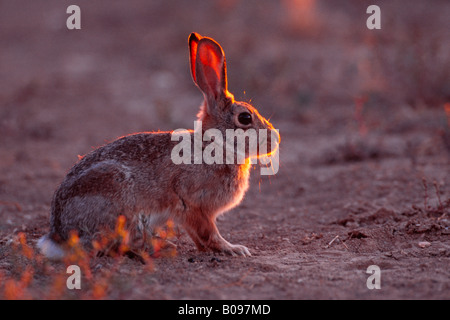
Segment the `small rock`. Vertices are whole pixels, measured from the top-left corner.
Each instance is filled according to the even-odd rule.
[[[421,241],[423,242],[419,242],[418,245],[420,248],[426,248],[432,245],[430,244],[432,243],[425,241]]]

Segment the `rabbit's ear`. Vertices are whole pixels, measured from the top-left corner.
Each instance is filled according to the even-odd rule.
[[[193,72],[193,77],[196,84],[201,89],[205,96],[206,101],[209,107],[210,107],[225,96],[227,96],[227,85],[226,66],[225,55],[220,45],[211,38],[201,38],[196,45],[197,50],[195,60],[195,72]],[[191,52],[192,54],[192,49],[195,45],[191,47]],[[193,39],[192,44],[196,43]]]
[[[196,62],[197,52],[198,42],[203,38],[199,34],[194,32],[190,34],[189,38],[189,42],[190,60],[191,75],[195,83],[197,83],[196,76]]]

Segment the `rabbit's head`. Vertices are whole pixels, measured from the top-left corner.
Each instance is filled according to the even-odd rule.
[[[204,96],[204,102],[198,115],[198,120],[202,121],[202,130],[217,129],[221,131],[225,137],[227,128],[235,130],[240,129],[246,133],[251,128],[257,135],[257,139],[259,144],[258,151],[252,153],[247,147],[246,157],[261,157],[275,152],[278,147],[280,136],[269,121],[260,115],[256,108],[245,102],[239,101],[235,101],[234,97],[227,89],[227,84],[226,61],[224,52],[221,46],[214,39],[203,37],[196,33],[192,33],[189,38],[190,64],[192,77],[195,83],[200,89]],[[259,134],[265,130],[265,135]]]

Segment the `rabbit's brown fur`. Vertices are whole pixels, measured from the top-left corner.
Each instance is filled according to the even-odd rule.
[[[65,254],[59,245],[67,240],[71,231],[76,230],[83,244],[89,246],[97,234],[104,229],[114,229],[118,217],[123,214],[127,219],[133,243],[138,244],[146,230],[165,223],[169,218],[184,227],[187,232],[200,250],[209,250],[235,255],[251,255],[246,247],[231,244],[222,238],[215,224],[216,216],[239,204],[248,188],[250,163],[248,158],[245,164],[174,164],[171,158],[171,150],[178,142],[172,141],[170,132],[131,134],[97,149],[83,157],[70,171],[54,195],[51,208],[51,231],[39,241],[39,247],[49,257],[58,258]],[[198,117],[202,122],[202,131],[215,127],[225,134],[225,129],[235,129],[240,126],[235,117],[243,111],[252,114],[252,124],[247,128],[273,130],[271,124],[260,115],[255,108],[243,102],[236,102],[227,89],[226,68],[225,57],[222,49],[214,40],[192,33],[189,39],[191,70],[194,81],[204,94],[205,100]]]

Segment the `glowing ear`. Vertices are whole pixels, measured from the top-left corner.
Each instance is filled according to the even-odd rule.
[[[189,42],[190,60],[190,62],[191,74],[194,82],[197,83],[196,76],[196,63],[197,51],[198,43],[202,38],[199,34],[194,32],[190,34],[188,42]]]
[[[198,86],[209,100],[213,99],[215,101],[219,100],[227,91],[227,85],[226,66],[225,55],[220,45],[212,39],[208,38],[201,38],[197,44],[197,51],[195,61],[195,73],[194,80]]]

